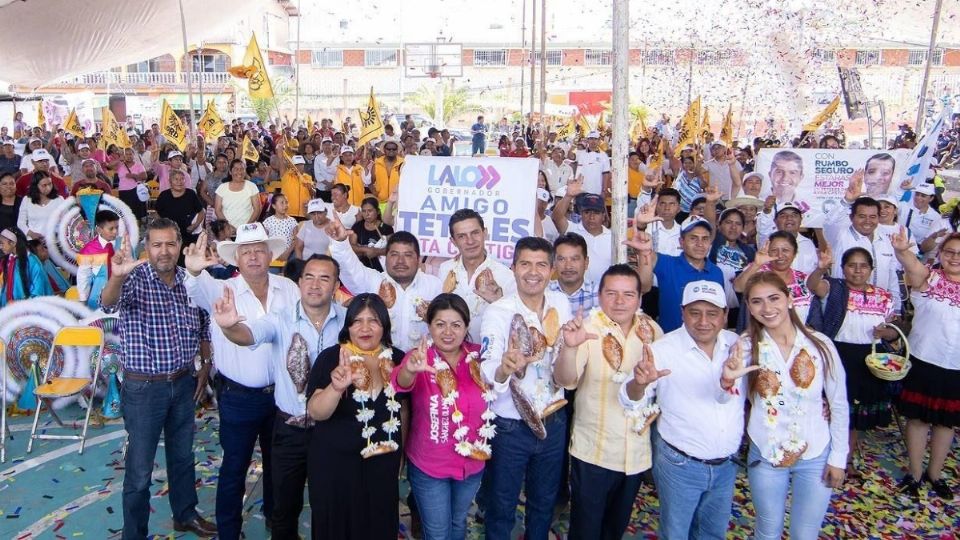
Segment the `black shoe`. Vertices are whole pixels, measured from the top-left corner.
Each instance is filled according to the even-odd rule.
[[[174,530],[178,532],[192,532],[197,536],[203,538],[213,537],[217,535],[217,528],[215,524],[197,515],[189,521],[183,523],[174,521]]]
[[[951,501],[954,497],[952,490],[947,484],[946,481],[942,478],[935,480],[931,479],[928,473],[924,472],[922,480],[930,483],[937,496],[946,501]]]
[[[896,490],[900,493],[908,496],[915,501],[919,501],[920,495],[920,483],[910,474],[906,474],[899,483]]]

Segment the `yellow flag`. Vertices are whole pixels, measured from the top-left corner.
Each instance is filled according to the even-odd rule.
[[[682,150],[685,146],[695,144],[700,126],[700,97],[698,96],[689,106],[682,120],[681,124],[680,133],[675,151],[675,157],[679,157]]]
[[[702,137],[704,135],[708,132],[710,132],[710,126],[709,107],[705,106],[703,109],[703,117],[700,126],[699,134],[698,135]]]
[[[259,153],[253,145],[248,135],[245,135],[243,140],[241,150],[243,160],[244,159],[255,163],[259,162],[260,157]]]
[[[372,86],[368,103],[365,109],[359,109],[359,117],[361,122],[360,131],[360,136],[357,145],[357,151],[366,144],[385,134],[384,126],[380,112],[374,94]]]
[[[316,130],[315,131],[314,123],[312,119],[311,115],[308,114],[307,119],[307,131],[309,136],[312,136]]]
[[[205,140],[209,142],[215,140],[225,133],[225,127],[223,121],[217,110],[213,100],[210,100],[202,117],[200,118],[198,126],[200,130],[204,132]]]
[[[837,96],[828,104],[826,108],[817,115],[809,122],[803,126],[803,131],[815,131],[831,116],[836,112],[840,102],[839,96]]]
[[[658,172],[662,167],[664,159],[664,140],[661,138],[654,155],[652,160],[648,163],[648,170],[654,172]]]
[[[68,133],[72,134],[76,137],[81,138],[85,136],[81,125],[79,122],[75,109],[72,109],[64,122],[63,129]]]
[[[728,148],[732,148],[733,144],[732,108],[732,104],[728,106],[728,110],[724,118],[720,134],[720,139]]]
[[[605,115],[602,113],[600,113],[597,123],[596,127],[602,137],[606,129]]]
[[[102,108],[102,140],[105,148],[112,144],[120,148],[132,148],[131,142],[127,134],[118,123],[109,107]]]
[[[248,93],[251,98],[270,98],[274,97],[274,93],[258,43],[254,34],[251,38],[245,53],[242,65],[229,68],[228,70],[232,75],[248,80]]]
[[[585,139],[591,130],[591,129],[585,117],[581,113],[577,118],[577,124],[580,128],[581,132],[580,137]]]
[[[165,99],[162,103],[160,128],[161,134],[165,137],[167,141],[175,145],[181,152],[185,151],[187,142],[187,131],[186,127]]]
[[[38,110],[37,125],[45,130],[46,130],[46,120],[45,115],[43,109],[43,101],[41,100],[38,105]]]
[[[634,125],[631,134],[631,139],[635,141],[645,137],[647,137],[648,131],[644,121],[644,117],[641,113],[637,118],[637,120]]]
[[[557,129],[557,139],[560,140],[571,138],[575,133],[575,129],[576,125],[572,116],[566,124]]]

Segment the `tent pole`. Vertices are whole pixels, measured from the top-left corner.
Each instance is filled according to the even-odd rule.
[[[938,28],[941,14],[942,0],[937,0],[935,8],[929,44],[926,59],[924,75],[920,92],[917,115],[914,130],[915,133],[922,133],[922,124],[924,117],[924,107],[931,69],[934,50],[936,45]]]
[[[186,78],[187,84],[189,109],[190,125],[191,132],[195,137],[196,131],[196,126],[191,76],[193,72],[189,72]],[[187,36],[186,32],[184,11],[183,10],[182,0],[178,0],[181,22],[182,37],[184,52],[184,57],[189,59]],[[182,62],[181,63],[181,73],[183,73]]]

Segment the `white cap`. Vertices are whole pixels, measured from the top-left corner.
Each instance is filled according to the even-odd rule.
[[[595,131],[591,131],[587,134],[587,138],[598,138],[600,137],[599,132],[594,130]]]
[[[28,141],[28,145],[33,143],[36,142],[41,142],[42,144],[42,140],[39,138],[35,137],[31,137]]]
[[[898,202],[892,195],[883,194],[874,198],[878,202],[886,203],[896,207],[898,206]]]
[[[47,150],[41,148],[34,150],[31,154],[31,158],[34,162],[40,160],[48,160],[52,161],[52,157]]]
[[[294,165],[305,165],[305,160],[303,156],[301,155],[296,155],[292,156],[291,161]]]
[[[321,144],[323,143],[332,142],[332,138],[328,137],[330,136],[326,136],[321,139]]]
[[[762,172],[756,171],[751,172],[747,173],[743,176],[742,181],[745,182],[749,178],[756,177],[762,182],[766,181],[766,176]]]
[[[88,149],[90,148],[88,144],[84,143],[82,143],[77,145],[77,150]]]
[[[345,153],[354,153],[354,149],[352,147],[348,146],[343,146],[340,151],[341,155]]]
[[[175,150],[170,152],[169,151],[167,158],[169,159],[167,160],[172,159],[175,157],[179,157],[183,160],[183,154],[180,152]]]
[[[316,212],[326,212],[327,208],[326,204],[323,200],[319,199],[314,199],[309,201],[307,206],[308,214]]]
[[[723,287],[715,282],[702,280],[689,283],[684,288],[681,305],[685,307],[690,304],[699,301],[705,301],[721,308],[726,308],[726,296]]]
[[[537,198],[541,201],[545,202],[549,202],[550,198],[550,192],[545,189],[541,188],[537,188]]]
[[[5,138],[3,141],[3,145],[7,145],[16,146],[16,145],[15,141],[11,138]]]
[[[935,196],[935,187],[931,184],[925,183],[921,183],[914,188],[915,193],[930,196]]]

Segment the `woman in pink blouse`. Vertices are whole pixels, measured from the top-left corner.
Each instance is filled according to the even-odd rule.
[[[437,296],[427,307],[424,319],[429,325],[429,343],[425,337],[419,347],[410,351],[393,374],[393,383],[397,391],[410,392],[412,416],[405,449],[408,460],[408,478],[421,515],[424,539],[464,539],[467,512],[479,487],[485,461],[491,457],[490,441],[495,433],[493,425],[494,414],[488,408],[488,401],[494,397],[488,390],[479,372],[479,345],[465,341],[470,321],[469,308],[459,295],[445,293]]]

